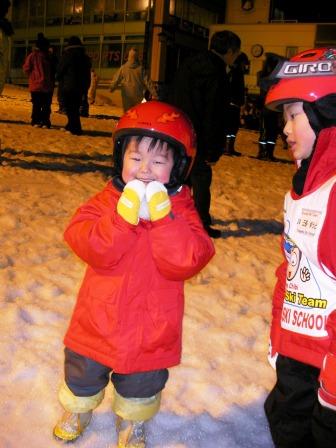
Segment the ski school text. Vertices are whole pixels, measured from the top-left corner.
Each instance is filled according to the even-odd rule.
[[[284,306],[282,312],[281,321],[286,324],[300,328],[304,328],[312,330],[313,329],[319,330],[326,329],[327,317],[329,316],[317,314],[318,315],[302,311],[295,310]]]

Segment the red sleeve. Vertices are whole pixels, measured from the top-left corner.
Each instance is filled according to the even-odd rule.
[[[26,58],[25,60],[22,68],[23,68],[24,73],[28,75],[31,71],[32,70],[31,63],[31,54],[29,54]]]
[[[287,262],[286,260],[276,269],[276,275],[277,279],[273,294],[272,313],[272,319],[270,335],[272,346],[272,357],[278,350],[280,337],[281,319],[282,310],[284,298],[285,297],[286,285]],[[283,241],[283,236],[281,239],[281,248]]]
[[[330,408],[336,411],[336,311],[334,311],[328,316],[327,325],[327,330],[330,337],[330,341],[329,351],[325,358],[321,369],[320,378],[321,386],[319,390],[319,399],[322,405]],[[334,186],[330,194],[325,222],[320,236],[319,247],[319,258],[322,264],[327,267],[330,272],[336,276],[336,228],[335,224],[336,210],[336,188]]]
[[[215,249],[212,241],[204,229],[198,214],[194,207],[193,202],[190,196],[186,195],[185,200],[180,204],[174,202],[174,198],[172,198],[172,215],[166,217],[154,223],[150,232],[150,239],[153,257],[159,271],[165,278],[176,281],[186,280],[199,272],[209,261],[215,255]]]
[[[127,251],[131,250],[134,245],[136,237],[136,227],[128,223],[119,216],[116,211],[116,206],[117,198],[107,189],[94,197],[78,209],[65,231],[64,236],[66,241],[72,249],[81,259],[94,268],[101,269],[108,269],[116,265]]]
[[[335,184],[331,191],[329,199],[327,213],[323,228],[320,236],[319,249],[319,258],[322,264],[328,268],[331,273],[336,276],[336,227],[335,223],[336,213],[336,189]]]

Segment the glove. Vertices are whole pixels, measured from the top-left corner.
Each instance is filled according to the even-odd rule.
[[[336,411],[336,356],[328,352],[324,359],[319,378],[320,383],[320,387],[318,391],[318,399],[321,405]]]
[[[168,215],[171,210],[171,202],[168,195],[167,190],[162,183],[156,181],[152,181],[147,185],[146,192],[146,199],[148,204],[149,212],[150,217],[151,221],[156,221]]]
[[[117,211],[120,216],[126,221],[131,224],[137,225],[139,221],[139,211],[141,202],[145,195],[146,188],[144,183],[138,180],[133,180],[127,183],[119,200],[117,206]]]

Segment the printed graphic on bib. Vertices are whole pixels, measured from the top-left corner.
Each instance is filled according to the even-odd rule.
[[[324,274],[320,270],[310,263],[291,239],[285,233],[284,238],[284,249],[288,262],[286,288],[286,292],[282,311],[281,324],[282,328],[298,333],[318,337],[324,337],[328,335],[326,329],[328,301],[325,297],[322,297],[321,286],[319,282],[319,277]],[[309,223],[314,222],[315,214],[307,224],[298,222],[298,226],[301,225],[310,232],[314,228]]]
[[[297,225],[297,229],[298,233],[302,233],[302,234],[314,236],[319,223],[319,221],[321,217],[321,212],[319,211],[303,208],[301,212],[301,216],[298,218]]]

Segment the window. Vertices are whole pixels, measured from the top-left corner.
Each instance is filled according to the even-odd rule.
[[[61,25],[62,21],[63,13],[63,1],[55,2],[49,0],[47,3],[46,18],[46,25],[49,26],[54,26]]]
[[[105,13],[109,14],[112,13],[125,10],[125,1],[127,0],[105,0]]]
[[[71,25],[82,24],[83,6],[83,0],[65,0],[64,5],[64,24],[67,25]]]
[[[127,10],[130,11],[143,11],[147,9],[148,7],[148,0],[127,0]]]
[[[23,28],[27,26],[28,10],[28,0],[13,0],[12,5],[12,16],[13,26],[19,28]]]
[[[12,49],[12,60],[11,65],[13,69],[21,69],[25,59],[27,53],[26,50],[26,45],[24,44],[17,44],[14,42]]]
[[[32,26],[43,27],[44,23],[44,0],[30,0],[29,5],[29,25]]]
[[[119,68],[121,65],[122,43],[114,43],[110,42],[112,43],[104,43],[102,46],[102,50],[101,67],[104,68]]]
[[[105,11],[104,20],[105,22],[122,21],[124,20],[125,8],[125,1],[127,0],[105,0]]]
[[[83,42],[86,52],[86,54],[90,57],[92,65],[93,68],[97,68],[99,67],[100,55],[100,41],[99,36],[88,36],[83,38]]]
[[[104,0],[85,0],[84,5],[84,13],[83,20],[85,24],[94,23],[101,23],[102,21],[104,6]]]

